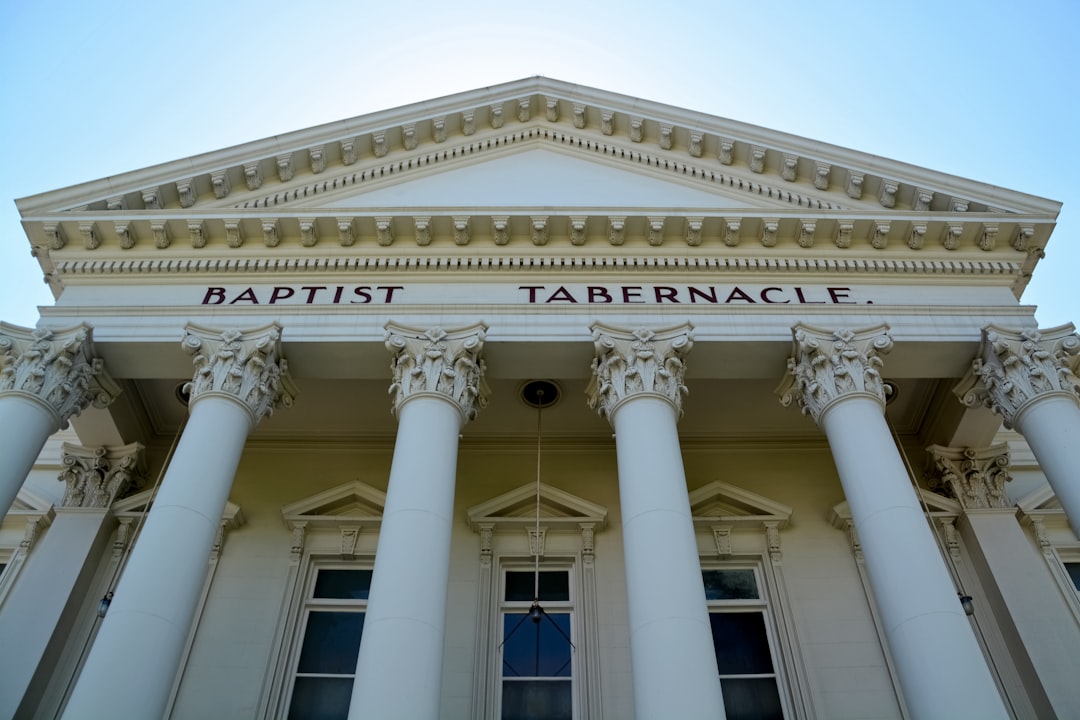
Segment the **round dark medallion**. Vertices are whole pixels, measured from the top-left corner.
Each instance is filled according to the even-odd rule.
[[[521,388],[520,395],[523,402],[533,408],[544,408],[549,407],[556,403],[560,396],[560,388],[555,382],[547,380],[532,380],[525,383]]]

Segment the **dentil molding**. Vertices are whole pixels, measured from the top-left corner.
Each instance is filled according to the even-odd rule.
[[[89,405],[103,409],[120,393],[119,387],[105,371],[103,361],[95,356],[92,340],[92,328],[85,324],[62,330],[44,328],[30,329],[0,322],[0,395],[19,395],[32,398],[45,406],[54,413],[58,429],[66,428],[70,417],[79,414]]]
[[[683,399],[688,393],[685,383],[685,359],[693,345],[692,326],[688,324],[656,331],[644,327],[631,331],[594,324],[592,328],[595,355],[592,365],[593,376],[586,391],[589,405],[603,417],[610,418],[623,401],[642,394],[657,396],[667,400],[681,417]]]
[[[800,323],[793,327],[793,354],[788,360],[787,372],[777,392],[785,408],[796,402],[804,414],[810,414],[817,423],[826,409],[837,400],[854,395],[873,397],[885,406],[885,392],[880,372],[883,362],[879,356],[892,350],[893,340],[886,324],[859,330],[840,329],[834,331],[818,328]]]
[[[397,415],[403,403],[417,395],[437,395],[449,400],[458,408],[464,423],[474,418],[478,410],[485,406],[489,392],[484,377],[486,367],[482,355],[487,327],[483,324],[452,331],[437,327],[424,330],[418,330],[389,323],[386,327],[385,346],[391,354],[392,381],[389,392],[393,398],[393,414]]]
[[[195,370],[192,381],[184,387],[190,395],[192,405],[202,397],[211,395],[226,396],[238,402],[250,413],[252,428],[278,406],[291,406],[296,393],[280,348],[281,326],[274,324],[246,331],[232,329],[221,331],[188,324],[182,342],[183,349],[193,356]]]
[[[1003,417],[1005,426],[1010,429],[1018,416],[1032,403],[1047,397],[1064,396],[1080,403],[1080,340],[1073,325],[1069,324],[1041,331],[1032,329],[1014,330],[988,324],[982,331],[982,341],[977,355],[964,378],[953,390],[967,407],[985,406]]]

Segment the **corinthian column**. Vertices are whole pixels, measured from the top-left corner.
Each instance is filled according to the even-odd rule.
[[[1080,535],[1080,432],[1080,379],[1076,376],[1080,363],[1080,339],[1071,324],[1043,331],[1029,330],[1014,331],[991,325],[984,328],[980,350],[968,373],[955,391],[966,406],[985,405],[1003,417],[1006,427],[1014,428],[1023,435],[1031,448],[1075,532]]]
[[[885,325],[857,331],[831,331],[800,324],[793,327],[794,343],[787,374],[778,391],[785,406],[796,402],[806,414],[810,414],[826,434],[861,545],[874,597],[896,667],[905,701],[914,718],[1006,718],[1007,713],[963,609],[884,417],[885,400],[880,356],[891,350],[893,342]]]
[[[120,390],[105,371],[103,362],[94,355],[91,328],[85,324],[62,330],[43,328],[32,330],[0,322],[0,429],[0,518],[6,514],[49,436],[67,426],[68,420],[91,404],[97,407],[106,407]]]
[[[389,324],[385,344],[391,354],[393,410],[399,423],[358,661],[349,718],[421,720],[438,718],[442,683],[442,662],[458,440],[460,431],[486,401],[482,352],[486,326],[480,325],[451,332],[438,328],[420,331]]]
[[[690,325],[658,331],[642,329],[631,332],[593,325],[595,353],[592,382],[587,390],[590,406],[610,422],[615,432],[627,584],[635,716],[640,720],[724,718],[724,708],[676,424],[683,410],[685,358],[692,346]]]
[[[142,720],[162,717],[179,665],[228,495],[248,434],[276,405],[292,403],[293,391],[280,350],[280,327],[276,324],[248,331],[219,331],[188,325],[181,347],[194,357],[195,370],[190,389],[189,419],[128,563],[64,715],[70,718],[113,718],[117,720]],[[134,669],[137,680],[123,668]]]

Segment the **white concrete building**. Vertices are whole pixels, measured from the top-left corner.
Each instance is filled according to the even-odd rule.
[[[324,719],[1063,718],[1080,717],[1080,341],[1072,326],[1041,330],[1020,296],[1053,231],[1059,203],[756,127],[543,78],[532,78],[291,133],[18,201],[28,239],[57,298],[34,330],[0,325],[0,643],[0,718]]]

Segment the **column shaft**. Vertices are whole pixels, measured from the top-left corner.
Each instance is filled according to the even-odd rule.
[[[1080,475],[1077,468],[1080,463],[1080,408],[1071,397],[1056,395],[1037,400],[1015,417],[1014,425],[1029,444],[1066,515],[1075,533],[1080,537]]]
[[[884,418],[880,403],[867,395],[854,395],[834,401],[821,415],[819,423],[827,436],[862,548],[874,596],[896,666],[905,700],[914,718],[1007,718],[1004,706],[964,612]]]
[[[123,574],[110,607],[64,714],[69,718],[112,718],[116,720],[143,720],[161,717],[175,678],[207,570],[210,555],[232,483],[251,424],[251,414],[238,402],[219,396],[209,396],[192,405],[191,416]]]
[[[439,718],[446,604],[458,440],[462,419],[460,410],[451,399],[430,394],[413,397],[400,406],[398,430],[359,656],[349,717],[412,720]]]
[[[7,395],[0,398],[0,442],[0,519],[8,512],[32,468],[40,451],[51,434],[58,429],[58,417],[41,403],[29,398],[16,395]]]
[[[611,417],[616,439],[623,536],[627,580],[635,711],[638,720],[724,718],[724,708],[677,431],[674,406],[660,397],[643,395],[621,402]]]

